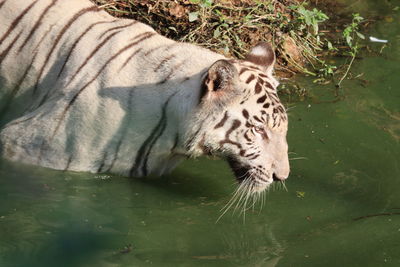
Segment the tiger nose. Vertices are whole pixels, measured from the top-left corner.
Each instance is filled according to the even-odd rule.
[[[274,181],[282,181],[288,178],[290,172],[290,168],[288,162],[287,164],[283,164],[282,166],[277,167],[273,165],[273,174],[272,176]]]
[[[273,173],[273,181],[282,181],[288,178],[288,175],[284,176],[279,176],[275,173]]]
[[[286,180],[289,176],[290,170],[289,159],[287,156],[282,159],[283,160],[277,161],[275,161],[273,165],[272,163],[272,177],[274,181],[281,181]]]

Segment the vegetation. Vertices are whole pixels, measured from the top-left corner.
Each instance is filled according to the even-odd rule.
[[[335,23],[324,24],[330,17],[316,7],[311,7],[307,1],[293,0],[179,0],[172,1],[155,0],[93,0],[113,15],[118,16],[133,18],[150,25],[163,35],[176,40],[194,43],[226,55],[243,58],[249,49],[261,41],[272,42],[276,48],[278,59],[277,75],[287,77],[299,72],[315,76],[315,82],[324,83],[332,81],[333,76],[338,70],[343,72],[343,68],[328,64],[324,59],[328,55],[343,55],[350,56],[351,60],[345,72],[337,84],[339,86],[346,77],[360,47],[358,40],[364,38],[359,29],[360,23],[364,20],[358,14],[354,14],[352,19],[344,29],[337,31],[339,24]],[[340,25],[346,25],[342,19]]]
[[[343,32],[343,36],[349,48],[349,56],[351,56],[351,60],[344,75],[342,77],[337,84],[339,88],[342,82],[347,76],[350,69],[359,50],[359,39],[365,39],[364,35],[359,32],[360,23],[364,20],[363,19],[358,13],[354,14],[353,13],[353,18],[351,24],[346,27]]]

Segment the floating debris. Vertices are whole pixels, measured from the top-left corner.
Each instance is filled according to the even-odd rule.
[[[375,37],[371,36],[370,35],[369,39],[371,42],[386,43],[388,43],[388,40],[379,39]]]

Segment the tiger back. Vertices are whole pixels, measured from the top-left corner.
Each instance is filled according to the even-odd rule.
[[[2,0],[0,4],[0,17],[2,24],[0,31],[0,139],[2,156],[10,160],[62,170],[117,173],[132,176],[145,176],[151,173],[162,174],[174,168],[178,162],[186,157],[213,154],[229,160],[238,180],[254,180],[254,189],[260,190],[267,187],[275,177],[285,180],[289,171],[286,140],[287,122],[286,113],[276,94],[277,81],[271,76],[275,57],[270,45],[259,45],[248,55],[247,60],[227,60],[223,56],[190,44],[175,42],[156,33],[151,27],[133,20],[113,18],[87,0]],[[265,130],[265,136],[256,135]],[[246,174],[241,173],[245,168]]]

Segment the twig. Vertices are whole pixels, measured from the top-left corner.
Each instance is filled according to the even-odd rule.
[[[381,216],[387,216],[396,215],[400,215],[400,212],[387,212],[389,213],[384,213],[372,214],[359,217],[353,219],[353,221],[357,221],[363,219],[374,217]]]
[[[354,53],[351,60],[345,73],[339,81],[336,86],[337,87],[341,88],[340,87],[342,82],[347,76],[355,59],[356,57],[356,53]]]

